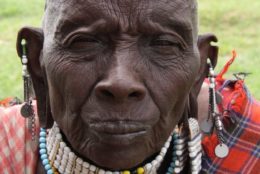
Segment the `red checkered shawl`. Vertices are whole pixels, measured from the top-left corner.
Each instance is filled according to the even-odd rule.
[[[225,73],[234,60],[235,56],[227,63],[222,72],[216,77],[218,91],[220,91],[223,97],[223,102],[219,106],[221,112],[224,113],[222,119],[225,127],[224,132],[224,139],[230,150],[229,154],[226,158],[222,159],[216,157],[214,153],[214,149],[218,143],[217,139],[216,134],[205,138],[202,144],[205,152],[203,159],[203,170],[211,174],[215,173],[222,174],[260,174],[260,102],[256,101],[251,95],[245,85],[243,80],[239,80],[233,81],[222,78]]]
[[[31,134],[27,127],[26,120],[20,115],[20,111],[21,105],[14,106],[5,108],[1,106],[8,106],[8,102],[12,100],[10,99],[0,102],[0,170],[0,174],[35,174],[36,166],[38,158],[37,148],[34,152],[31,147]],[[35,132],[38,133],[39,129]]]
[[[214,153],[214,148],[218,143],[217,138],[215,133],[212,136],[204,138],[203,145],[206,154],[203,158],[203,170],[211,174],[213,173],[238,174],[238,173],[245,174],[260,174],[260,103],[252,98],[252,97],[245,86],[243,81],[240,80],[236,81],[224,80],[220,82],[220,86],[219,91],[223,94],[224,98],[222,105],[222,111],[228,111],[223,117],[224,127],[225,125],[224,135],[224,139],[230,150],[229,154],[226,158],[222,159],[216,157]],[[226,131],[229,126],[234,127],[232,131]]]

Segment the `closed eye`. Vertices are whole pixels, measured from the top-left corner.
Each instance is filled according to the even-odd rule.
[[[182,43],[182,40],[180,39],[176,36],[168,34],[163,34],[161,35],[156,35],[151,38],[150,39],[148,44],[151,50],[152,50],[158,54],[165,55],[180,55],[183,51],[185,48]]]
[[[176,46],[179,44],[175,42],[174,42],[164,39],[154,39],[156,40],[152,40],[150,43],[150,46]]]
[[[73,43],[80,43],[84,42],[95,43],[101,43],[101,41],[93,37],[79,37],[75,38],[72,42]]]
[[[102,40],[95,36],[85,36],[79,35],[70,39],[68,46],[68,48],[69,48],[74,51],[86,51],[91,52],[104,47],[104,42]]]

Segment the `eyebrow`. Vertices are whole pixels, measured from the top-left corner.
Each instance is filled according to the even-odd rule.
[[[157,35],[163,34],[167,34],[174,35],[180,39],[184,41],[185,45],[190,36],[192,30],[192,26],[191,22],[188,21],[176,20],[173,21],[168,24],[165,24],[165,25],[162,23],[150,20],[148,20],[148,22],[144,24],[141,25],[139,29],[141,33],[145,33],[150,35],[154,35],[159,34]]]
[[[55,36],[54,34],[55,39],[59,41],[68,39],[72,35],[75,33],[89,33],[93,34],[98,33],[108,33],[112,31],[115,27],[112,28],[111,25],[107,25],[107,21],[103,19],[101,19],[97,20],[90,24],[89,24],[84,21],[78,20],[80,21],[75,21],[67,19],[63,19],[65,20],[60,21],[57,27],[56,26]]]
[[[98,33],[102,31],[108,30],[107,23],[105,20],[101,19],[100,19],[89,25],[83,24],[83,25],[76,22],[72,22],[71,20],[66,20],[57,31],[56,33],[63,33],[61,34],[62,40],[66,40],[72,36],[73,34],[78,33],[89,33],[93,34],[94,33]],[[55,37],[59,37],[59,35],[57,34],[55,34]],[[59,38],[60,39],[61,41],[61,38]]]
[[[68,34],[69,30],[74,30],[78,28],[83,28],[85,29],[80,29],[84,32],[97,32],[95,33],[103,32],[107,31],[108,32],[113,29],[111,28],[115,29],[119,27],[117,23],[116,26],[111,25],[107,25],[107,23],[111,23],[112,21],[107,22],[106,20],[102,19],[96,21],[90,25],[85,24],[85,27],[79,27],[83,25],[80,21],[78,22],[66,19],[66,20],[61,21],[56,30],[56,34],[57,33],[63,32]],[[192,30],[191,23],[186,22],[179,20],[175,20],[169,25],[163,25],[158,22],[153,21],[151,20],[147,20],[149,21],[138,25],[138,31],[140,32],[153,34],[154,33],[167,32],[171,32],[171,30],[174,30],[180,28],[188,31]]]
[[[92,23],[88,24],[85,20],[80,19],[76,20],[70,19],[64,19],[59,22],[59,23],[56,30],[54,38],[60,43],[64,42],[72,36],[73,34],[78,33],[91,33],[89,34],[105,33],[109,34],[113,32],[114,33],[115,33],[120,30],[119,23],[113,20],[109,20],[101,19],[97,20]],[[168,24],[164,25],[160,20],[160,22],[154,21],[150,19],[148,19],[144,22],[139,24],[135,24],[138,26],[136,31],[135,32],[147,35],[166,34],[164,33],[174,35],[184,41],[185,45],[187,41],[187,32],[192,31],[192,24],[188,21],[179,20],[175,19],[174,21],[170,22],[165,22]],[[115,23],[113,24],[110,23]]]
[[[191,23],[185,21],[179,20],[175,20],[164,26],[162,22],[158,22],[150,20],[148,20],[148,22],[143,25],[142,23],[141,28],[141,30],[144,29],[146,30],[146,32],[154,33],[163,32],[168,32],[175,31],[177,29],[181,28],[181,29],[189,31],[193,29],[192,28]]]

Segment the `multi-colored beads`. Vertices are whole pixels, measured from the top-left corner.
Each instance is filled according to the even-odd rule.
[[[128,170],[122,171],[106,171],[84,161],[79,157],[76,156],[67,145],[63,142],[61,133],[56,123],[55,123],[52,129],[48,132],[48,136],[46,139],[46,129],[40,129],[39,146],[39,151],[43,166],[48,174],[57,174],[59,173],[64,174],[68,174],[72,173],[77,174],[83,173],[112,174],[140,174],[155,173],[160,166],[171,144],[171,143],[175,142],[178,138],[176,133],[174,133],[169,137],[167,141],[164,145],[159,154],[152,162],[148,163],[143,167],[139,167],[133,171]],[[176,166],[175,162],[176,160],[176,150],[173,145],[172,156],[172,161],[168,169],[167,174],[172,174]]]

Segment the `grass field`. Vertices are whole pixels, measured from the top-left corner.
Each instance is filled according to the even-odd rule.
[[[216,34],[219,39],[220,54],[219,58],[218,71],[228,59],[232,50],[236,49],[238,53],[238,57],[231,69],[229,74],[229,78],[232,78],[231,74],[234,72],[251,72],[252,74],[246,80],[249,88],[256,98],[260,99],[260,82],[259,78],[260,72],[260,29],[260,1],[252,0],[221,0],[217,1],[203,0],[199,0],[200,26],[200,33],[211,32]],[[9,96],[22,96],[21,66],[16,54],[15,45],[17,32],[21,27],[27,25],[36,26],[40,26],[43,12],[44,0],[0,0],[0,99]]]

